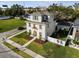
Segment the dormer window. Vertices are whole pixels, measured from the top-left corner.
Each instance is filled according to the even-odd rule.
[[[25,17],[30,19],[30,15],[29,14],[25,14]]]
[[[38,20],[38,16],[33,16],[34,21],[35,20]]]
[[[42,15],[42,19],[43,23],[44,21],[48,21],[48,16],[46,15]]]

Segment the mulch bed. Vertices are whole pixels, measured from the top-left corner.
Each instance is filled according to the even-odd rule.
[[[47,41],[43,41],[40,39],[35,38],[37,39],[33,41],[40,44],[43,44]],[[28,40],[30,40],[34,37],[31,37],[27,36]]]
[[[47,41],[43,41],[40,39],[35,38],[37,39],[34,41],[40,44],[43,44]]]
[[[34,39],[32,38],[34,37],[26,36],[28,40]]]

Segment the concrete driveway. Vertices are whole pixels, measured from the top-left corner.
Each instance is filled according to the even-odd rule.
[[[2,41],[2,37],[10,36],[16,33],[22,31],[20,30],[14,29],[9,31],[1,33],[0,33],[0,58],[20,58],[21,56],[12,51],[8,52],[4,52],[6,51],[11,50],[2,44],[4,43],[1,42]]]

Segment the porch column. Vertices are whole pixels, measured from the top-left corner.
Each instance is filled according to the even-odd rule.
[[[73,31],[72,36],[74,40],[76,33],[76,28],[74,28]]]

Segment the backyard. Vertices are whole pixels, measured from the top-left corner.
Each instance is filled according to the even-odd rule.
[[[62,40],[64,40],[65,41],[68,34],[68,31],[62,30],[60,30],[56,32],[51,35],[51,37],[56,38]]]
[[[75,49],[71,48],[65,46],[64,48],[63,46],[60,46],[50,42],[45,42],[46,43],[41,44],[34,41],[29,45],[25,47],[43,56],[48,58],[48,57],[50,58],[53,57],[53,58],[70,58],[73,57],[73,58],[76,58],[79,57],[79,51]],[[23,33],[19,35],[14,38],[12,38],[13,41],[17,42],[18,40],[21,41],[21,43],[19,43],[21,45],[25,44],[26,42],[30,41],[27,39],[27,35],[25,33]],[[14,39],[17,38],[17,39]],[[21,38],[21,39],[20,38]],[[26,41],[25,40],[26,40]],[[25,42],[24,41],[25,41]],[[24,42],[24,43],[23,43]]]
[[[24,20],[16,19],[8,19],[6,20],[0,20],[0,32],[3,32],[11,30],[17,28],[17,27],[25,25],[25,21]]]

